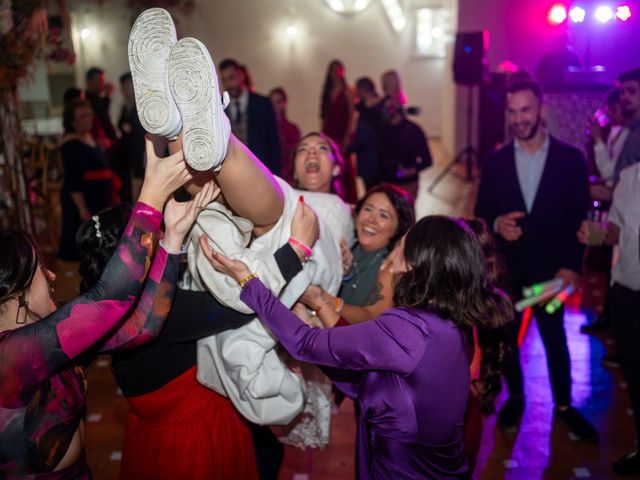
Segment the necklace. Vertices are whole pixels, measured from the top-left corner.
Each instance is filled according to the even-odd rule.
[[[360,281],[360,276],[363,274],[373,266],[381,256],[385,253],[386,249],[383,249],[378,251],[366,265],[365,264],[361,270],[358,263],[354,255],[352,267],[354,272],[354,279],[350,287],[355,290],[358,286]]]

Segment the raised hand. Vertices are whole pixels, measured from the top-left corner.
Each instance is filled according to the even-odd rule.
[[[312,208],[305,203],[302,196],[301,196],[296,208],[291,224],[291,236],[310,247],[315,243],[319,236],[319,223],[316,215]]]
[[[583,220],[579,229],[577,233],[577,237],[579,242],[586,245],[587,243],[589,228],[590,223],[594,223],[592,221],[588,220]]]
[[[206,235],[203,234],[200,238],[200,245],[204,254],[207,259],[216,270],[233,278],[238,282],[248,277],[252,273],[246,264],[239,260],[230,259],[223,255],[222,253],[213,251],[208,242]]]
[[[501,216],[497,217],[497,229],[499,234],[507,241],[515,241],[519,239],[522,234],[522,229],[517,223],[517,219],[523,218],[526,214],[522,211],[514,211]]]
[[[145,172],[145,176],[140,195],[139,200],[161,211],[166,201],[173,192],[185,183],[193,178],[189,170],[184,159],[184,155],[182,151],[176,152],[175,154],[162,158],[157,156],[154,149],[152,141],[147,136],[145,139],[146,147],[147,163]]]
[[[183,245],[184,239],[191,228],[198,214],[212,201],[219,195],[220,189],[213,181],[209,181],[204,187],[190,202],[178,202],[173,198],[169,200],[165,208],[164,216],[165,228],[165,234],[164,243],[171,251],[179,251]]]
[[[561,268],[556,272],[555,278],[563,279],[563,288],[569,285],[573,285],[574,291],[576,291],[580,285],[581,276],[578,273],[566,268]]]

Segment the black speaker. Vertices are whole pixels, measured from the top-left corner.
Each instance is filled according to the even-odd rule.
[[[479,142],[478,146],[479,156],[481,160],[485,158],[487,154],[496,149],[498,144],[502,144],[505,140],[505,116],[507,89],[507,73],[502,73],[493,72],[488,75],[488,80],[480,87],[478,133]]]
[[[478,85],[484,82],[488,64],[487,57],[487,52],[489,45],[489,32],[485,30],[480,32],[458,33],[456,35],[455,48],[453,66],[454,82],[458,84],[467,85]]]

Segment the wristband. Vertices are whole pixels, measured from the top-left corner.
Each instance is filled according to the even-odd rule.
[[[288,242],[289,243],[293,246],[295,246],[302,250],[304,256],[308,259],[312,255],[312,251],[310,247],[293,237],[289,237]]]
[[[238,282],[239,286],[242,288],[251,280],[258,277],[257,276],[257,275],[253,273],[243,279]]]

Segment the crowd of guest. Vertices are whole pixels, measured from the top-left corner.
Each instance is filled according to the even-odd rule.
[[[148,137],[150,115],[135,82],[149,73],[139,65],[119,78],[124,102],[116,129],[108,115],[113,88],[99,67],[86,72],[86,89],[65,92],[60,259],[80,262],[81,296],[58,309],[48,288],[52,278],[32,238],[17,230],[0,231],[0,472],[8,478],[91,478],[84,456],[85,367],[99,351],[112,354],[114,375],[130,407],[123,450],[121,478],[277,478],[283,448],[263,420],[275,398],[287,422],[311,417],[320,426],[331,420],[309,407],[314,380],[291,369],[276,348],[278,341],[296,361],[316,364],[336,389],[354,400],[357,412],[357,478],[469,478],[473,472],[482,426],[479,414],[492,414],[504,377],[509,396],[498,412],[498,428],[516,431],[527,405],[517,337],[522,318],[513,308],[524,287],[554,278],[570,289],[579,289],[585,246],[595,248],[594,230],[605,229],[600,243],[618,246],[620,260],[612,267],[608,311],[634,414],[636,434],[640,436],[640,323],[640,77],[640,68],[623,74],[603,103],[606,115],[590,122],[595,165],[601,181],[589,183],[588,164],[581,151],[556,139],[544,126],[544,91],[529,74],[515,74],[506,91],[506,122],[513,137],[484,160],[473,220],[435,215],[416,220],[414,209],[421,171],[433,164],[427,138],[422,128],[407,118],[407,100],[397,70],[381,74],[382,95],[370,77],[359,78],[351,89],[342,61],[330,62],[320,97],[320,130],[303,133],[287,115],[288,92],[275,86],[266,97],[255,92],[247,66],[227,58],[214,71],[205,66],[199,73],[228,96],[193,96],[188,107],[213,112],[202,124],[216,143],[209,168],[203,170],[189,147],[185,103],[166,102],[184,127],[177,137],[169,130]],[[536,304],[533,309],[546,353],[554,416],[575,439],[596,443],[600,433],[572,403],[570,358],[562,305],[552,312]],[[193,65],[213,65],[205,46],[193,39],[177,40],[170,15],[154,8],[139,16],[130,36],[144,38],[146,25],[165,25],[167,50],[145,45],[128,53],[139,61],[166,62],[167,69],[184,68],[171,63],[170,50],[186,47]],[[616,473],[640,473],[638,446],[612,466]],[[591,221],[586,216],[594,199],[610,207],[608,224]],[[181,256],[187,252],[187,269],[181,273]],[[178,97],[171,85],[164,98]]]

